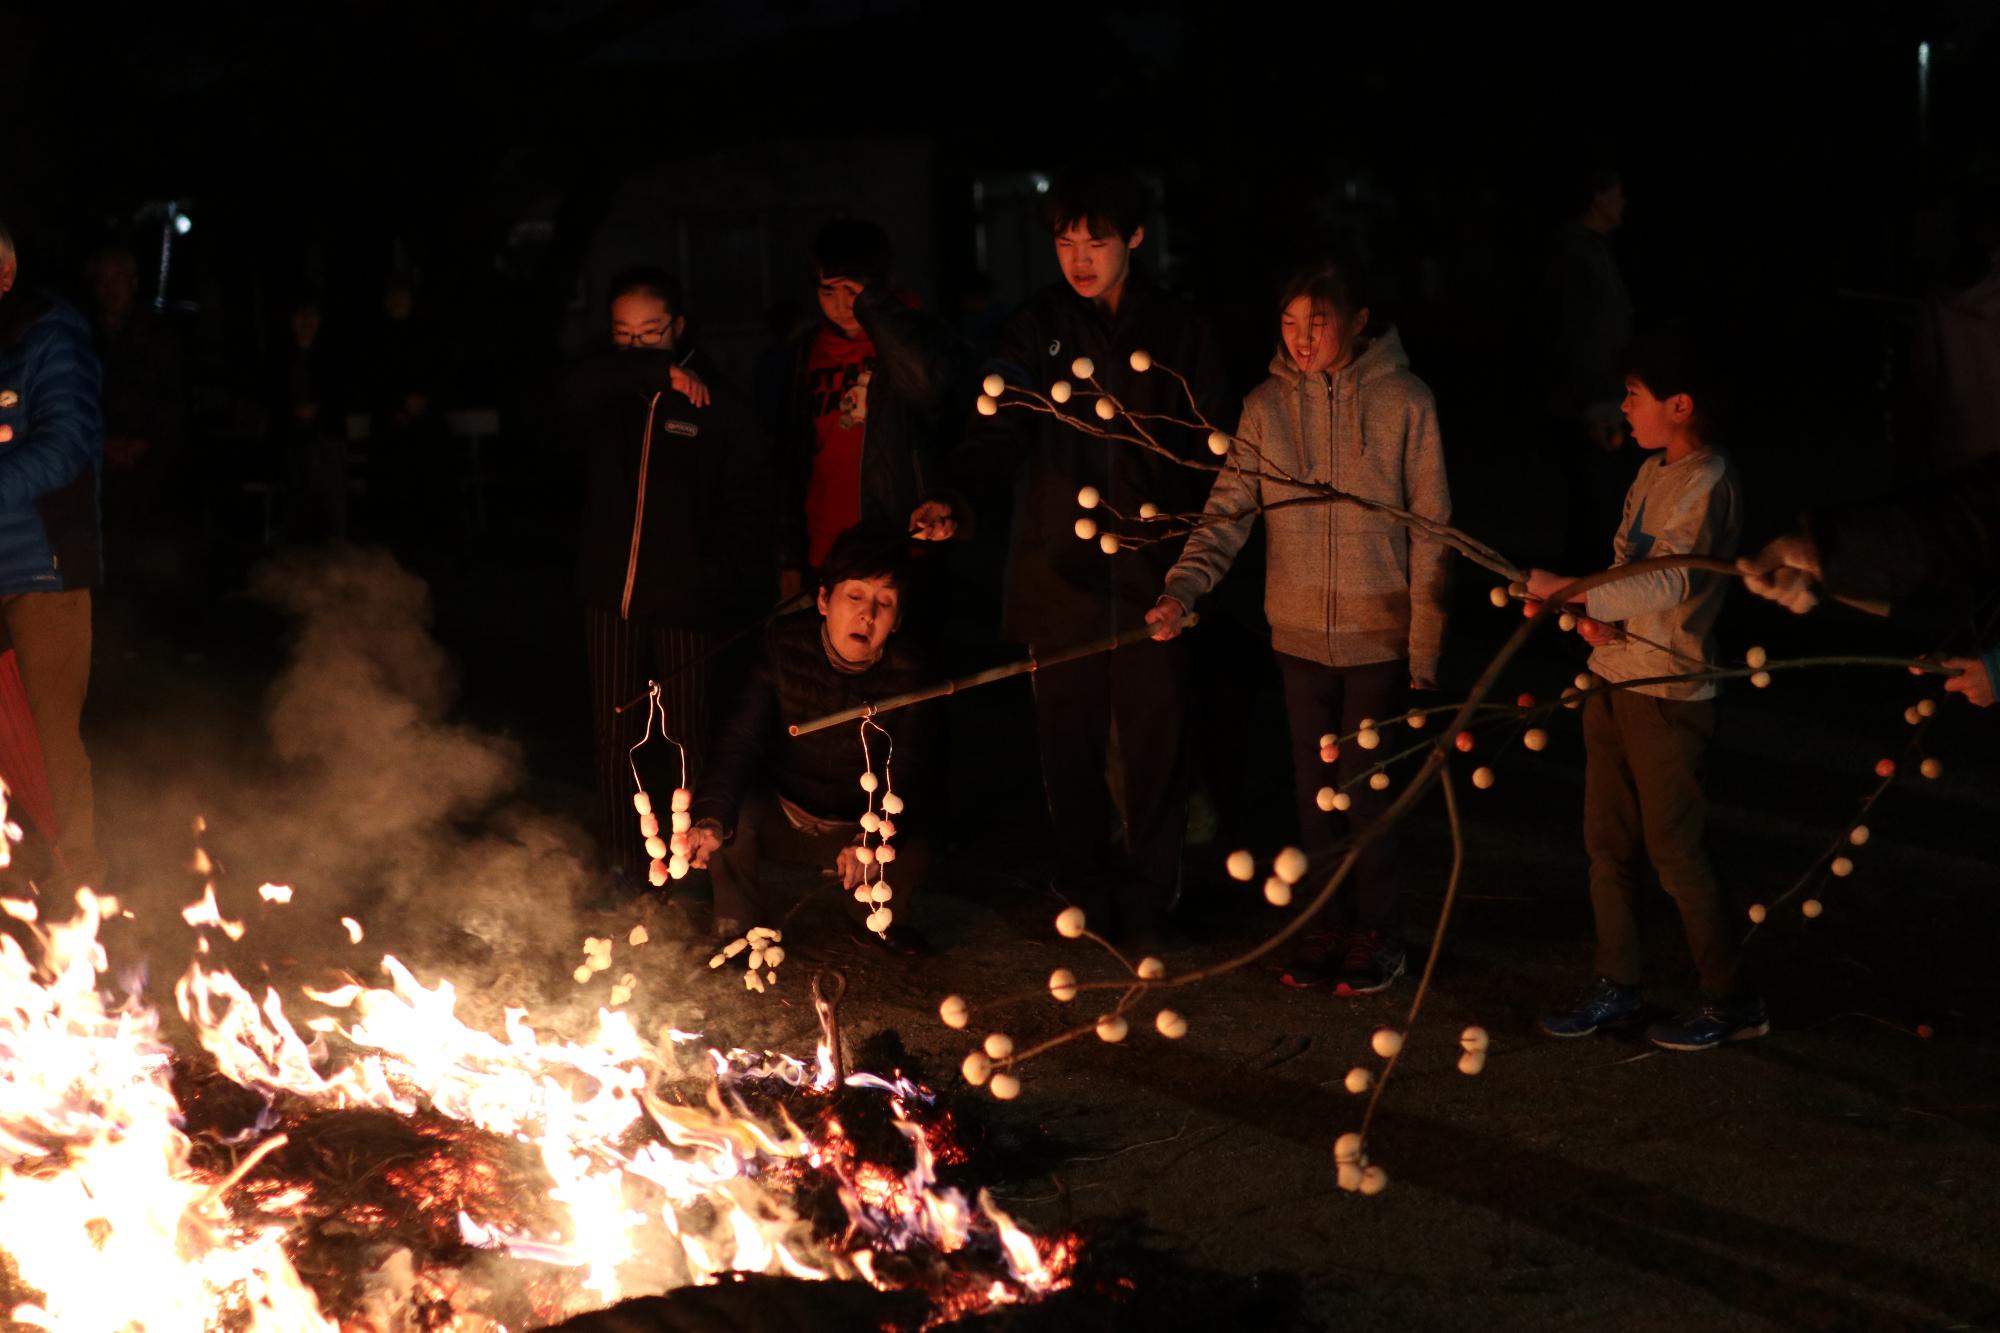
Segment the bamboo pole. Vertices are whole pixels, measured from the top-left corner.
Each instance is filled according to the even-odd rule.
[[[1032,653],[1028,658],[875,702],[862,705],[788,727],[789,735],[796,737],[947,696],[983,685],[1036,671],[1041,667],[1063,664],[1151,638],[1156,631],[1155,625],[1147,624],[1133,629],[1041,656]],[[1180,621],[1183,631],[1199,624],[1199,615],[1190,612]]]

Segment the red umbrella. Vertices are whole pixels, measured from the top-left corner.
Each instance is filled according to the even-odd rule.
[[[10,811],[22,811],[47,841],[55,841],[56,819],[44,765],[41,746],[14,650],[9,646],[0,652],[0,778],[7,786]]]

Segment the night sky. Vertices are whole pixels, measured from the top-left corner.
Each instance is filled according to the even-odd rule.
[[[864,132],[933,134],[941,160],[960,169],[1057,164],[1080,153],[1110,152],[1168,172],[1172,186],[1220,206],[1203,224],[1203,248],[1228,249],[1285,224],[1282,205],[1330,174],[1364,170],[1391,188],[1411,226],[1436,227],[1474,190],[1496,188],[1529,213],[1545,206],[1548,181],[1579,155],[1609,154],[1626,166],[1661,249],[1676,231],[1748,231],[1746,250],[1783,252],[1859,283],[1908,283],[1933,277],[1885,231],[1916,206],[1989,170],[1987,128],[2000,121],[2000,17],[1978,3],[1876,7],[1861,17],[1702,5],[1634,13],[1603,5],[1504,21],[1386,10],[1295,15],[1232,5],[1178,19],[1129,10],[1027,5],[983,10],[921,5],[587,3],[490,6],[472,23],[452,6],[347,3],[306,12],[280,5],[44,7],[10,17],[0,67],[13,106],[0,199],[20,229],[75,244],[149,197],[194,199],[212,215],[299,237],[343,236],[360,252],[398,235],[446,268],[445,252],[480,247],[520,193],[543,189],[581,196],[620,172],[759,137]],[[1918,44],[1929,41],[1933,60],[1929,148],[1918,145]]]

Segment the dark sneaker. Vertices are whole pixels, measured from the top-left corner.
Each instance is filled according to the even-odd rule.
[[[1567,1038],[1589,1036],[1602,1027],[1618,1026],[1632,1021],[1641,1009],[1641,994],[1639,986],[1623,986],[1600,976],[1586,987],[1569,1010],[1544,1016],[1538,1022],[1539,1031],[1552,1037]]]
[[[1663,1049],[1678,1051],[1701,1051],[1728,1042],[1749,1040],[1768,1034],[1769,1028],[1768,1013],[1762,997],[1757,995],[1717,996],[1704,994],[1699,1004],[1692,1010],[1671,1020],[1654,1024],[1647,1029],[1647,1037],[1655,1045]]]
[[[1300,952],[1281,970],[1280,981],[1289,988],[1308,990],[1331,986],[1337,978],[1346,953],[1346,940],[1343,932],[1324,930],[1308,931],[1302,936]]]
[[[1335,992],[1343,997],[1374,994],[1386,989],[1405,972],[1406,956],[1404,948],[1378,932],[1369,931],[1347,937],[1345,954],[1335,978]]]

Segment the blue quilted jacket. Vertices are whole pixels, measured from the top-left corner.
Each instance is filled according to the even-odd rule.
[[[88,323],[72,306],[31,292],[17,291],[0,300],[0,426],[11,427],[11,438],[0,442],[0,595],[94,587],[101,578],[99,487],[103,450],[99,368]]]

